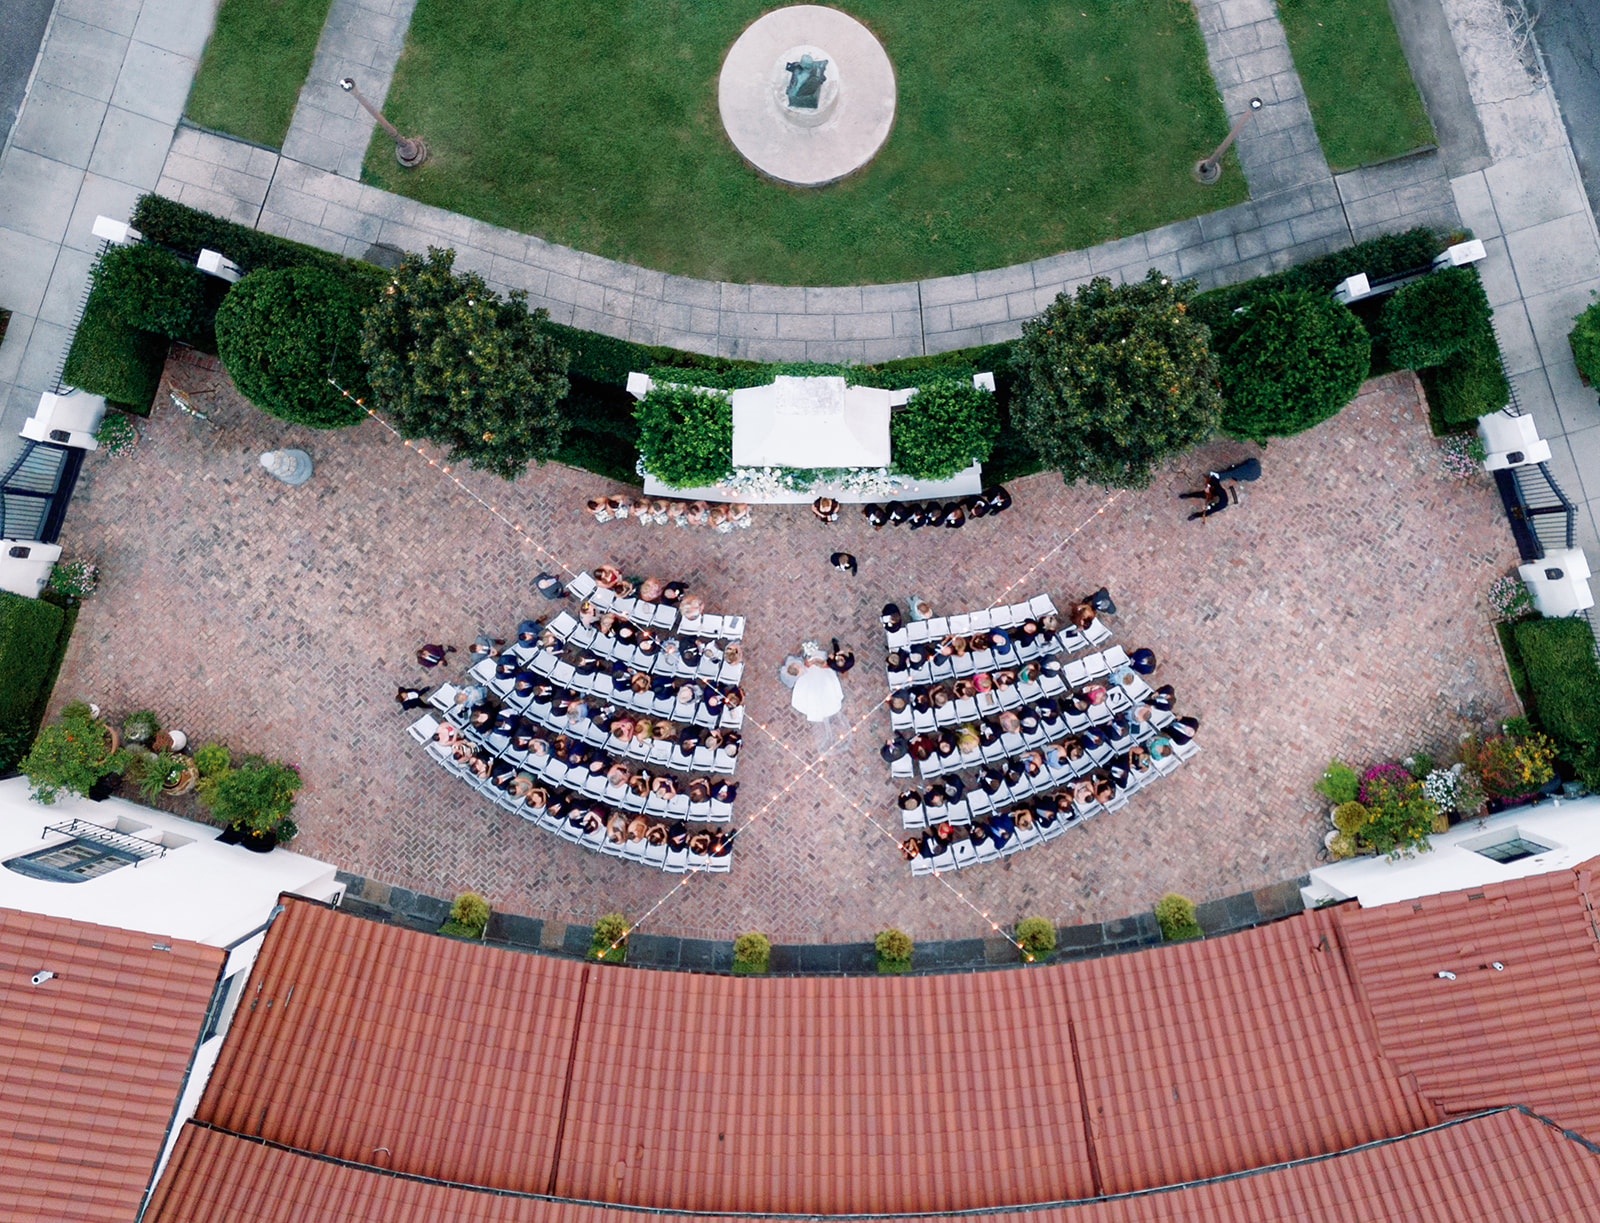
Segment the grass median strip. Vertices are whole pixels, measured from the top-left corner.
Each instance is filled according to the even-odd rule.
[[[367,180],[433,205],[610,257],[698,277],[787,284],[874,283],[997,267],[1134,233],[1241,201],[1246,189],[1236,170],[1210,189],[1193,182],[1189,167],[1228,131],[1193,9],[1185,0],[1083,0],[1065,7],[1028,0],[993,0],[979,13],[957,0],[853,0],[849,12],[878,36],[898,74],[895,127],[875,161],[842,182],[820,189],[793,188],[766,179],[740,159],[723,130],[717,104],[717,77],[728,46],[768,6],[765,0],[541,4],[512,0],[419,0],[385,110],[402,131],[426,136],[432,159],[417,171],[400,169],[382,132],[368,151]]]
[[[194,123],[272,147],[280,147],[287,134],[301,87],[308,74],[332,0],[223,0],[184,111]]]
[[[1398,155],[1433,142],[1434,135],[1402,49],[1386,0],[1278,0],[1278,9],[1326,159],[1334,171],[1347,170]]]

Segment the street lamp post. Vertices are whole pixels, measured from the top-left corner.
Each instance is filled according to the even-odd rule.
[[[1220,159],[1235,140],[1245,124],[1263,105],[1262,99],[1255,97],[1249,101],[1249,108],[1236,122],[1222,143],[1207,157],[1195,163],[1192,172],[1197,181],[1204,185],[1213,185],[1220,179],[1221,173]]]
[[[394,140],[396,160],[405,168],[414,168],[426,160],[428,153],[427,147],[422,137],[405,137],[360,93],[353,78],[345,77],[338,82],[341,89],[352,95],[375,119]]]

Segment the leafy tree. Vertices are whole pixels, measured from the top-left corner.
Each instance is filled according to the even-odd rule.
[[[1475,268],[1465,265],[1431,272],[1397,290],[1384,305],[1379,317],[1379,328],[1390,362],[1398,368],[1420,369],[1444,364],[1452,357],[1469,349],[1491,325],[1492,310]]]
[[[987,460],[999,435],[1000,421],[992,396],[967,381],[940,377],[922,385],[906,406],[896,410],[891,417],[891,445],[894,469],[917,479],[944,480],[974,463]]]
[[[88,705],[82,702],[73,702],[64,707],[58,721],[42,728],[19,768],[31,784],[31,798],[43,804],[53,804],[62,792],[85,796],[101,778],[118,771],[126,762],[126,752],[110,750],[110,734],[105,726],[94,719]]]
[[[200,798],[219,820],[251,832],[263,833],[273,831],[289,816],[302,780],[293,767],[255,754],[244,758],[239,765],[213,775],[201,789]]]
[[[559,404],[570,388],[566,373],[569,357],[541,328],[546,310],[527,311],[523,291],[501,299],[477,273],[453,274],[454,251],[430,248],[426,259],[408,255],[366,315],[361,351],[374,397],[404,436],[425,438],[449,448],[450,458],[513,480],[530,464],[555,456],[568,423]]]
[[[1370,369],[1371,338],[1353,313],[1326,293],[1306,290],[1264,295],[1248,305],[1216,335],[1223,399],[1221,426],[1228,433],[1257,442],[1301,432],[1337,414],[1354,397]]]
[[[194,266],[153,243],[140,243],[130,246],[115,245],[106,250],[92,271],[93,284],[126,323],[167,337],[188,338],[202,326],[205,313],[203,274]]]
[[[216,313],[218,353],[239,391],[258,407],[283,419],[320,428],[348,427],[364,419],[364,410],[329,383],[331,377],[357,398],[366,394],[366,381],[360,360],[361,312],[371,299],[358,291],[350,279],[321,268],[306,266],[252,272],[231,290]]]
[[[1026,323],[1012,360],[1021,382],[1014,415],[1026,438],[1048,465],[1058,468],[1069,485],[1083,478],[1110,487],[1145,487],[1165,458],[1200,441],[1216,429],[1220,413],[1216,361],[1210,350],[1208,329],[1187,315],[1193,282],[1174,284],[1155,269],[1143,281],[1117,286],[1101,276],[1080,287],[1074,298],[1062,293],[1042,315]]]
[[[646,471],[675,489],[708,485],[729,475],[732,470],[732,445],[733,435],[731,403],[727,395],[674,384],[653,387],[634,410],[640,427],[638,447]]]

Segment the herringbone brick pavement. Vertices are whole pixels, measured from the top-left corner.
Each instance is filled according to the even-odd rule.
[[[1011,512],[955,531],[872,530],[855,514],[824,528],[802,507],[758,508],[753,528],[728,535],[589,520],[581,501],[606,483],[562,466],[537,469],[511,486],[466,470],[456,474],[576,569],[611,557],[625,570],[687,577],[715,609],[748,616],[748,725],[736,817],[759,816],[739,842],[731,875],[691,878],[649,920],[656,932],[718,937],[761,928],[780,941],[851,941],[893,923],[922,938],[965,936],[1034,912],[1068,923],[1137,913],[1168,889],[1203,901],[1295,876],[1313,864],[1326,816],[1310,785],[1331,754],[1364,761],[1451,741],[1515,707],[1487,616],[1486,587],[1516,559],[1490,484],[1441,475],[1417,381],[1404,373],[1374,380],[1336,420],[1270,447],[1242,505],[1194,525],[1174,493],[1255,448],[1221,441],[1192,454],[1138,494],[1067,488],[1052,474],[1017,482]],[[328,434],[285,424],[249,408],[215,372],[173,361],[168,377],[187,388],[222,387],[198,404],[215,410],[221,430],[183,416],[161,400],[131,456],[91,456],[62,538],[69,552],[100,561],[101,591],[84,606],[55,699],[94,698],[114,716],[148,705],[193,736],[291,759],[303,768],[297,848],[360,874],[441,895],[476,887],[505,910],[585,922],[613,908],[638,918],[679,881],[569,845],[490,806],[427,763],[391,698],[395,683],[448,677],[419,671],[411,654],[425,640],[466,646],[481,625],[504,630],[549,606],[530,589],[543,558],[375,422]],[[891,839],[850,806],[853,799],[894,829],[890,784],[876,749],[887,729],[877,613],[883,601],[922,592],[943,612],[982,605],[1035,564],[1012,597],[1048,590],[1060,602],[1107,584],[1117,601],[1117,640],[1154,649],[1184,711],[1202,718],[1202,754],[1129,804],[1045,846],[941,880],[910,879]],[[845,719],[861,723],[848,742],[795,782],[819,746],[775,679],[779,660],[804,637],[837,635],[857,648],[859,665],[846,678]],[[310,451],[317,473],[300,489],[277,484],[256,464],[259,452],[288,444]],[[825,558],[840,547],[860,558],[855,579],[829,569]]]

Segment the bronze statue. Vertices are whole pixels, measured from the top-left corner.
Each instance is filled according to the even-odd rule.
[[[816,109],[821,88],[824,83],[827,60],[815,60],[808,54],[803,54],[799,61],[787,63],[784,68],[792,74],[787,90],[788,105],[793,108]]]

